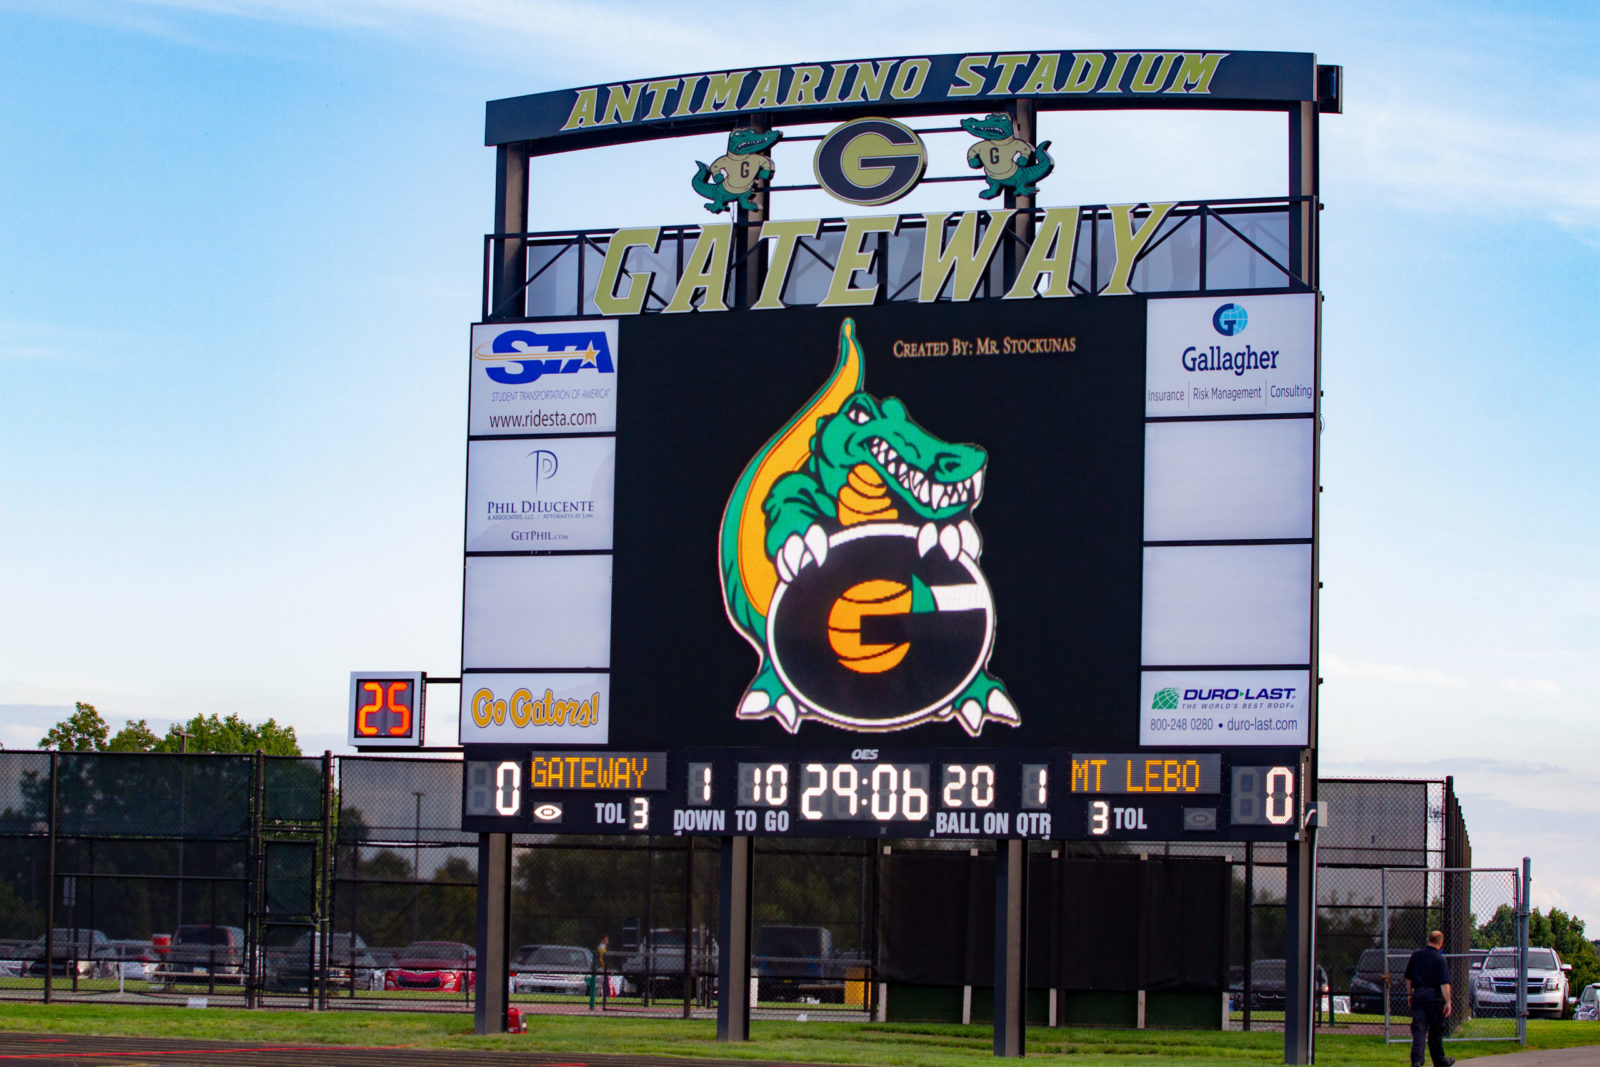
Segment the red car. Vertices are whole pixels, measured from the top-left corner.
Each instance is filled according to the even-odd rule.
[[[384,985],[385,990],[431,991],[460,993],[473,991],[475,985],[476,952],[473,947],[460,942],[425,941],[411,944],[398,953],[394,965],[385,972]]]

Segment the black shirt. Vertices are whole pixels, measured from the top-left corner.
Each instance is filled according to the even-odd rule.
[[[1403,978],[1412,983],[1414,988],[1440,990],[1442,986],[1451,982],[1446,962],[1441,951],[1431,946],[1426,946],[1417,950],[1410,956]]]

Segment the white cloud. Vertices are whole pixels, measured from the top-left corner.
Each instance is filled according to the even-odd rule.
[[[1562,690],[1558,682],[1546,679],[1500,678],[1495,680],[1496,686],[1509,692],[1532,695],[1554,699],[1562,697]]]
[[[1319,660],[1322,673],[1328,679],[1381,681],[1442,688],[1461,689],[1466,687],[1466,679],[1439,670],[1402,665],[1348,660],[1336,654],[1323,651]]]

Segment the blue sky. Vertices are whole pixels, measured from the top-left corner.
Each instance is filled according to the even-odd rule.
[[[96,704],[115,728],[131,717],[157,725],[212,710],[293,724],[308,751],[341,747],[348,671],[358,667],[458,669],[467,325],[477,317],[483,234],[489,230],[494,152],[481,146],[484,101],[548,89],[745,64],[984,50],[1157,47],[1309,51],[1346,68],[1346,113],[1323,122],[1324,415],[1322,760],[1325,773],[1456,775],[1480,865],[1535,860],[1535,898],[1600,921],[1600,721],[1587,704],[1599,666],[1594,407],[1600,301],[1600,82],[1591,63],[1600,17],[1588,4],[1199,4],[921,3],[751,5],[733,12],[685,4],[254,0],[0,2],[0,744],[28,747],[78,699]],[[1276,193],[1283,188],[1278,120],[1113,117],[1081,122],[1048,204]],[[690,146],[607,157],[598,173],[535,165],[535,227],[700,221],[679,171]],[[453,708],[440,700],[429,734],[454,739]]]

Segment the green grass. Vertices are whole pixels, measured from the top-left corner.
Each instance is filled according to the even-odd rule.
[[[530,1049],[567,1053],[623,1053],[897,1067],[961,1067],[993,1063],[991,1031],[983,1026],[888,1024],[754,1020],[749,1044],[718,1044],[713,1021],[587,1015],[532,1015],[527,1035],[473,1036],[470,1015],[392,1011],[254,1011],[106,1005],[0,1003],[0,1029],[11,1031],[153,1036],[257,1042],[466,1049]],[[1059,1059],[1076,1067],[1180,1062],[1187,1067],[1248,1063],[1267,1065],[1283,1062],[1281,1034],[1034,1028],[1028,1030],[1028,1060],[1050,1062]],[[1404,1045],[1385,1045],[1380,1036],[1321,1032],[1316,1040],[1320,1065],[1406,1064],[1409,1052]],[[1529,1025],[1529,1047],[1543,1049],[1600,1043],[1600,1024],[1534,1020]],[[1514,1042],[1451,1044],[1451,1055],[1465,1059],[1521,1050]]]

